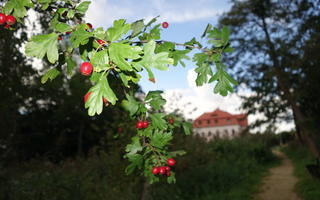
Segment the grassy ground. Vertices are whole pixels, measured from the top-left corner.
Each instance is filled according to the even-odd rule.
[[[320,179],[316,179],[310,176],[308,172],[305,167],[308,164],[315,164],[315,162],[312,158],[307,149],[303,147],[296,143],[293,143],[288,146],[282,149],[284,153],[286,153],[293,163],[295,168],[294,174],[298,177],[299,180],[296,186],[296,190],[299,195],[305,200],[319,200],[320,198]]]
[[[279,164],[279,160],[272,154],[269,147],[257,137],[257,138],[236,139],[231,141],[215,141],[206,145],[207,149],[209,150],[208,155],[202,154],[203,164],[197,165],[190,160],[185,160],[191,167],[186,167],[177,174],[177,183],[173,185],[156,184],[152,186],[153,200],[164,200],[168,199],[175,200],[231,200],[246,200],[253,199],[253,195],[260,189],[263,177],[268,176],[268,169]],[[194,151],[190,151],[190,154],[197,153]],[[195,156],[189,155],[192,160]],[[169,199],[168,194],[173,194]],[[188,156],[184,158],[189,159]]]

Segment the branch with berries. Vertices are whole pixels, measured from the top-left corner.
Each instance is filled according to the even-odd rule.
[[[2,5],[0,16],[0,24],[11,31],[16,22],[22,23],[29,9],[47,11],[51,14],[50,33],[32,36],[25,46],[25,52],[27,56],[45,60],[53,66],[40,78],[42,83],[53,80],[61,74],[71,76],[78,71],[90,80],[92,86],[88,91],[84,91],[84,106],[88,111],[89,116],[100,115],[103,111],[105,106],[115,105],[118,101],[119,94],[115,94],[109,83],[110,78],[120,79],[127,98],[120,103],[133,119],[138,121],[136,125],[137,131],[136,135],[132,138],[132,142],[126,146],[126,157],[130,163],[126,170],[128,174],[133,172],[136,168],[143,169],[143,174],[152,182],[159,181],[159,174],[165,174],[169,183],[175,182],[174,172],[170,169],[175,163],[174,156],[183,154],[169,152],[168,147],[173,137],[174,127],[181,127],[187,135],[191,133],[191,124],[176,116],[169,116],[163,112],[163,107],[166,102],[159,91],[153,91],[148,93],[145,99],[141,102],[131,95],[126,94],[133,84],[138,84],[140,80],[142,71],[146,71],[151,82],[156,83],[156,78],[153,73],[154,69],[164,71],[169,69],[169,65],[185,67],[184,60],[192,60],[197,66],[195,70],[197,74],[196,85],[200,86],[210,83],[214,85],[214,92],[224,96],[233,91],[233,86],[238,84],[227,72],[227,67],[222,62],[223,55],[234,51],[229,42],[230,31],[226,26],[221,29],[214,28],[209,24],[201,37],[206,38],[207,44],[203,45],[194,38],[184,43],[161,40],[161,31],[169,30],[169,22],[157,23],[157,17],[146,23],[142,20],[138,20],[132,23],[127,23],[125,19],[115,20],[112,26],[106,29],[99,27],[95,28],[89,23],[85,22],[83,18],[90,5],[90,1],[83,1],[79,3],[69,0],[48,0],[44,1],[18,0],[7,0]],[[75,55],[79,56],[82,61],[74,60]],[[191,51],[195,51],[192,58],[188,56]]]

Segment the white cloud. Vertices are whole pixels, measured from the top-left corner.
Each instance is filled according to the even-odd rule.
[[[188,71],[187,81],[188,79],[189,89],[174,89],[166,90],[164,94],[164,98],[167,98],[168,104],[166,107],[166,111],[170,112],[177,108],[178,108],[182,111],[186,118],[193,120],[205,112],[211,112],[218,108],[231,113],[234,114],[244,113],[240,109],[242,99],[238,96],[241,95],[249,96],[253,93],[245,88],[241,88],[238,93],[232,93],[225,97],[213,93],[213,87],[210,85],[205,85],[198,88],[195,83],[196,75],[193,68]],[[294,127],[292,123],[287,123],[283,122],[278,124],[277,123],[278,131],[290,130]],[[254,122],[255,120],[264,118],[264,114],[258,114],[254,115],[249,115],[248,118],[249,124]],[[266,128],[262,127],[253,131],[263,130]],[[195,107],[198,110],[191,112]]]
[[[86,20],[91,23],[96,27],[99,26],[106,27],[111,25],[114,20],[122,18],[127,19],[131,21],[141,19],[145,19],[147,21],[159,15],[160,15],[160,21],[167,21],[171,23],[180,23],[198,20],[202,19],[215,18],[224,11],[227,4],[225,3],[216,3],[217,6],[215,6],[209,1],[204,0],[196,3],[190,0],[182,1],[155,0],[149,1],[140,1],[138,4],[133,1],[121,1],[99,0],[94,0],[91,4],[87,13]]]

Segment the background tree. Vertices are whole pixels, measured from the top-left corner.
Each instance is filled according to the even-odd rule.
[[[233,0],[233,5],[230,11],[220,18],[220,24],[227,25],[232,29],[232,43],[236,50],[228,60],[230,64],[235,66],[234,70],[240,82],[250,89],[254,94],[244,98],[243,108],[252,113],[262,112],[266,117],[266,121],[258,121],[259,126],[263,123],[273,123],[284,119],[288,120],[293,119],[300,139],[305,142],[313,154],[319,158],[319,147],[316,140],[319,134],[319,117],[312,113],[319,113],[319,108],[320,100],[315,88],[320,87],[320,75],[317,66],[319,60],[315,53],[319,49],[320,26],[319,19],[320,21],[319,1],[297,0],[271,1],[273,0],[251,0],[241,1]]]

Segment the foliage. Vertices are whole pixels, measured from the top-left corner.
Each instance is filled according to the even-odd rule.
[[[312,159],[312,155],[309,153],[307,149],[296,142],[291,142],[290,145],[282,149],[289,157],[292,161],[294,165],[294,173],[298,178],[299,179],[297,184],[296,185],[296,190],[301,197],[306,200],[316,200],[320,198],[320,180],[312,177],[308,172],[306,169],[306,165],[312,164],[316,164],[314,159]]]
[[[294,120],[297,126],[297,115],[296,110],[291,111],[294,105],[298,104],[302,106],[300,110],[304,115],[304,127],[311,127],[315,130],[319,130],[319,116],[318,118],[320,97],[319,99],[319,94],[314,92],[320,85],[319,79],[320,75],[318,68],[319,62],[318,55],[314,52],[319,52],[319,43],[320,39],[319,28],[319,2],[311,0],[278,0],[274,1],[256,0],[247,0],[243,1],[234,1],[231,10],[223,15],[220,19],[220,24],[229,26],[232,32],[230,43],[234,46],[234,51],[226,61],[231,66],[235,66],[234,71],[237,78],[245,87],[254,92],[249,96],[243,96],[243,102],[242,107],[250,114],[256,114],[261,113],[266,117],[256,121],[252,126],[260,126],[263,124],[274,126],[275,122],[290,121]]]
[[[179,180],[176,184],[172,185],[163,184],[164,180],[151,186],[151,195],[154,200],[169,199],[239,199],[250,199],[253,193],[257,190],[262,177],[266,172],[267,168],[274,165],[277,161],[271,152],[266,139],[258,136],[249,136],[232,140],[218,140],[208,143],[198,137],[186,136],[180,133],[172,142],[174,147],[185,149],[189,152],[182,156],[175,167],[176,175]],[[104,148],[95,148],[86,159],[65,160],[59,163],[53,163],[47,160],[33,160],[15,165],[0,171],[0,198],[21,199],[99,199],[103,198],[114,199],[141,199],[143,180],[136,172],[128,176],[122,173],[126,166],[122,159],[121,139],[107,142],[107,138],[106,142],[111,146],[106,153]],[[178,132],[182,128],[176,128]]]
[[[152,188],[153,199],[168,199],[167,194],[173,194],[169,199],[251,199],[254,192],[258,190],[259,185],[268,168],[278,163],[276,158],[271,152],[271,147],[266,140],[258,136],[246,136],[248,137],[231,140],[218,140],[207,143],[198,138],[187,138],[184,145],[188,153],[180,159],[180,164],[176,167],[178,183],[169,186],[161,184],[155,184]]]
[[[34,8],[37,12],[50,11],[48,33],[32,36],[25,46],[25,54],[30,57],[36,57],[48,62],[53,66],[41,77],[41,82],[45,83],[49,80],[53,80],[65,73],[71,77],[76,66],[73,56],[79,54],[83,62],[90,62],[93,66],[93,72],[90,77],[91,88],[86,92],[90,94],[85,103],[89,116],[101,115],[107,104],[115,105],[123,94],[128,98],[122,104],[132,117],[145,120],[152,119],[149,127],[143,130],[138,130],[131,143],[127,145],[125,157],[131,162],[126,171],[128,175],[136,168],[143,168],[145,177],[146,175],[151,183],[160,180],[151,174],[152,166],[164,164],[171,155],[166,149],[173,136],[173,129],[181,125],[186,133],[190,135],[192,126],[178,117],[173,118],[177,122],[172,125],[167,123],[162,108],[165,102],[158,91],[150,92],[142,102],[136,101],[132,95],[134,91],[128,92],[130,86],[139,82],[140,76],[139,72],[147,70],[150,82],[156,82],[153,72],[153,68],[160,70],[168,70],[168,65],[184,64],[182,59],[190,59],[187,55],[192,49],[199,50],[192,60],[196,62],[198,76],[196,82],[198,86],[214,82],[216,86],[214,92],[224,96],[233,91],[232,85],[237,85],[236,81],[227,74],[225,65],[221,63],[222,55],[232,50],[229,43],[230,32],[227,26],[219,30],[209,25],[202,36],[207,38],[208,43],[212,47],[204,47],[194,39],[183,44],[159,40],[161,31],[160,24],[155,24],[156,17],[146,24],[141,20],[128,24],[125,19],[114,20],[112,27],[105,30],[101,27],[93,28],[91,24],[85,23],[82,19],[88,9],[90,2],[86,1],[81,2],[66,0],[57,1],[49,0],[35,2],[28,0],[21,1],[9,0],[4,3],[3,12],[7,15],[12,14],[20,23],[27,14],[27,10]],[[115,88],[111,87],[110,80],[119,79],[124,90],[124,94],[115,93]],[[174,172],[172,172],[167,182],[174,182]],[[215,73],[211,66],[216,66]],[[146,105],[150,106],[151,110],[147,109]],[[103,103],[105,98],[108,103]],[[180,45],[182,49],[175,47]]]

